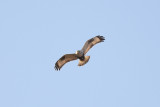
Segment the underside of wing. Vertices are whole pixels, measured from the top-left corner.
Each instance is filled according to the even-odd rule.
[[[77,54],[66,54],[60,58],[55,64],[55,70],[60,70],[64,64],[70,61],[78,59],[76,55]]]
[[[95,37],[90,39],[87,41],[86,42],[82,49],[82,50],[84,53],[85,55],[89,50],[90,49],[96,44],[100,42],[104,42],[105,38],[102,36],[99,35]]]

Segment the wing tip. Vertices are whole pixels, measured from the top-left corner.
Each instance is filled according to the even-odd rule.
[[[98,35],[97,37],[99,38],[101,42],[104,42],[105,38],[106,37]]]
[[[56,62],[54,69],[57,71],[60,71],[60,68]]]

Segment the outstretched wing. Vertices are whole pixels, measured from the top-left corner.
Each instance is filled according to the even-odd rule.
[[[87,41],[86,42],[82,49],[82,50],[84,53],[85,55],[89,50],[91,48],[96,44],[100,42],[104,42],[105,38],[102,36],[99,35],[95,37],[90,39]]]
[[[60,58],[55,64],[55,70],[60,70],[64,64],[70,61],[78,59],[76,55],[77,54],[66,54]]]

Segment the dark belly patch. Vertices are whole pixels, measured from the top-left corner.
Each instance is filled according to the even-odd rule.
[[[84,60],[84,56],[78,58],[82,61]]]

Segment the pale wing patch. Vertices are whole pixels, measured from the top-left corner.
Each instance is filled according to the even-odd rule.
[[[93,46],[94,45],[100,42],[101,41],[97,36],[96,38],[95,36],[94,41],[92,41]]]

